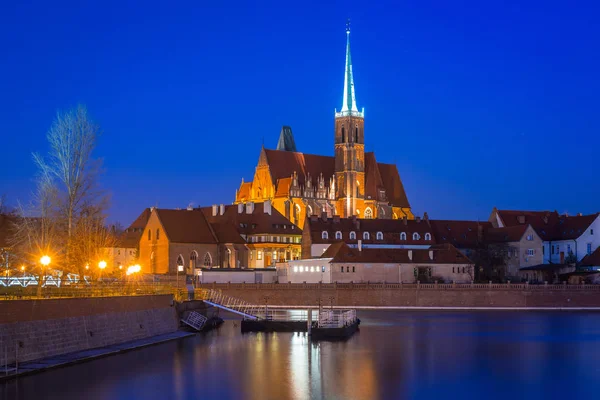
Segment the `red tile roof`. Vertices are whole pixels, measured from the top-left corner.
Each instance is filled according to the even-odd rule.
[[[335,238],[335,233],[339,230],[342,234],[342,240],[348,243],[357,243],[359,239],[364,245],[373,244],[429,245],[436,243],[431,227],[428,221],[422,219],[419,223],[417,220],[405,220],[381,219],[329,218],[325,220],[319,217],[314,217],[306,219],[305,229],[310,229],[311,239],[313,244],[322,243],[333,243],[339,240]],[[367,241],[363,239],[363,232],[369,232],[370,237]],[[377,240],[376,233],[381,231],[383,235],[383,240]],[[322,238],[322,231],[328,231],[328,236],[327,240]],[[353,230],[356,235],[356,239],[350,239],[350,234]],[[406,233],[406,240],[401,240],[400,236],[402,232]],[[431,234],[431,240],[424,240],[427,233]],[[413,239],[413,233],[419,234],[419,239]]]
[[[289,182],[283,179],[290,178],[296,171],[299,185],[305,185],[305,180],[309,173],[314,181],[322,174],[326,181],[335,174],[335,158],[331,156],[324,156],[287,151],[271,150],[263,149],[268,164],[273,182],[289,186]],[[373,153],[365,153],[365,186],[366,194],[372,196],[373,200],[377,198],[377,190],[380,186],[385,188],[388,201],[394,206],[408,208],[410,207],[405,191],[396,166],[392,164],[377,163]],[[287,187],[280,188],[278,184],[277,193],[287,193]]]
[[[430,220],[434,234],[437,243],[448,243],[458,248],[466,249],[478,247],[484,239],[484,232],[488,229],[492,228],[492,224],[488,222],[457,220]]]
[[[523,236],[530,225],[522,225],[509,227],[497,228],[489,228],[485,231],[484,235],[484,239],[486,243],[502,243],[519,242],[523,237]]]
[[[328,258],[332,258],[332,263],[408,263],[431,264],[467,264],[472,263],[466,256],[461,253],[453,246],[449,244],[435,245],[427,249],[371,248],[363,248],[361,252],[356,248],[351,248],[347,245],[343,243],[341,244],[336,244],[332,251],[326,251],[322,257]],[[429,257],[431,251],[433,255],[433,259]],[[412,259],[409,255],[412,254]]]
[[[595,251],[590,254],[585,256],[580,262],[580,266],[590,267],[594,266],[595,267],[600,267],[600,247],[598,247]]]
[[[117,246],[124,248],[137,248],[139,244],[140,239],[146,226],[148,220],[151,214],[150,208],[146,208],[138,217],[120,236],[117,240]]]
[[[541,238],[546,241],[563,240],[568,240],[575,239],[582,235],[600,214],[598,213],[580,216],[570,216],[560,215],[555,211],[534,211],[512,210],[496,210],[504,225],[509,227],[514,226],[530,224],[536,231]]]

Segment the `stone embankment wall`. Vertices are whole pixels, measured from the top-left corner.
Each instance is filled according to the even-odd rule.
[[[121,343],[176,331],[179,326],[171,295],[152,295],[146,296],[29,300],[18,300],[0,301],[0,365],[14,363],[18,357],[19,362],[28,361],[46,357]]]
[[[255,304],[306,306],[330,305],[337,306],[385,306],[408,307],[600,307],[600,286],[571,286],[555,285],[539,286],[517,285],[439,285],[361,284],[204,284],[198,289],[217,289],[230,296]]]

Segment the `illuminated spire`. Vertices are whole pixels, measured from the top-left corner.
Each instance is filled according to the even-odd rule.
[[[346,48],[345,71],[344,80],[343,103],[340,115],[338,116],[347,115],[351,115],[362,116],[362,113],[358,112],[356,101],[352,67],[351,53],[350,48],[350,21],[348,20],[346,24],[346,31],[347,41]]]

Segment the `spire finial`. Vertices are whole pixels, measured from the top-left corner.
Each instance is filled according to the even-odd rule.
[[[340,115],[359,115],[356,103],[354,84],[352,68],[352,64],[350,48],[350,20],[348,19],[346,23],[346,30],[347,38],[346,51],[345,68],[344,83],[343,102]]]
[[[350,32],[350,20],[348,17],[346,24],[346,33],[349,34]]]

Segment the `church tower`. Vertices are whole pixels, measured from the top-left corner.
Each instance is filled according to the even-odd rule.
[[[335,166],[336,188],[336,213],[343,217],[349,217],[356,215],[360,218],[364,218],[364,196],[365,174],[364,139],[364,110],[358,111],[355,94],[350,46],[350,26],[349,21],[346,26],[346,50],[344,84],[342,108],[340,112],[335,111]]]

